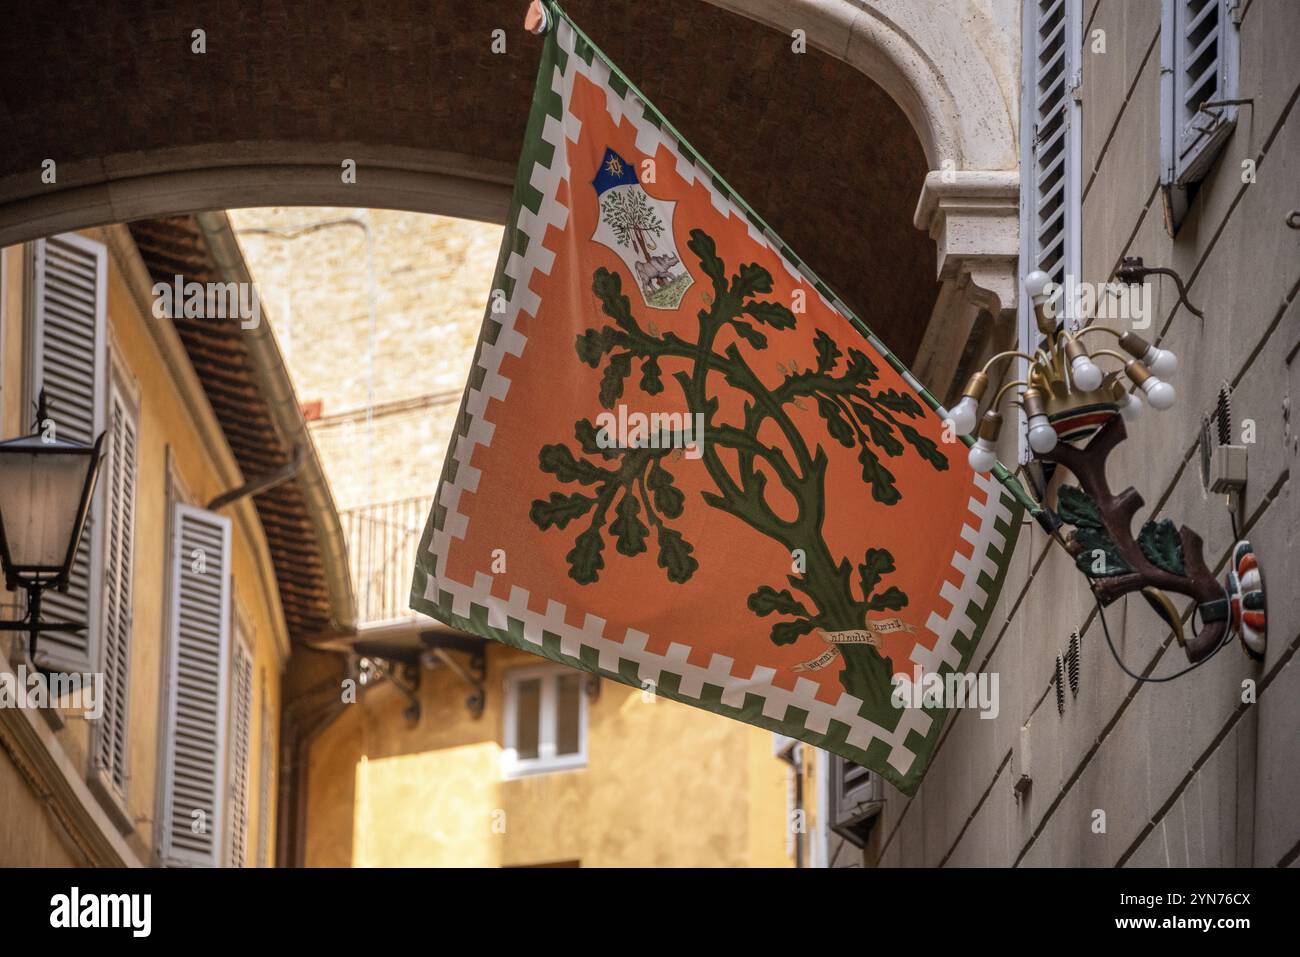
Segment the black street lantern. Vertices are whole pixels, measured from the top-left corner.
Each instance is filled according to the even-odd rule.
[[[76,631],[86,627],[84,623],[40,621],[41,595],[46,589],[67,590],[73,563],[87,519],[100,466],[103,432],[92,446],[60,440],[42,431],[47,418],[45,394],[41,391],[35,429],[32,435],[0,443],[0,556],[7,590],[28,592],[28,615],[22,621],[0,621],[0,631],[26,631],[29,635],[29,656],[35,664],[36,640],[41,632]]]

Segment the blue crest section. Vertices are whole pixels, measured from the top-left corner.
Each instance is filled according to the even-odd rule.
[[[598,196],[608,190],[618,186],[629,185],[637,185],[639,181],[634,166],[613,150],[607,147],[598,172],[592,183]]]

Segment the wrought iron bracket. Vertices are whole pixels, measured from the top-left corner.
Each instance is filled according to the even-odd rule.
[[[383,678],[408,700],[408,705],[403,711],[404,718],[411,724],[418,724],[422,711],[418,691],[421,685],[421,668],[405,666],[401,661],[385,660],[366,656]],[[398,670],[405,671],[409,678],[399,677]]]
[[[426,649],[424,657],[429,667],[439,662],[451,670],[471,689],[464,704],[472,718],[479,719],[485,710],[487,665],[486,654],[486,640],[472,636],[434,631],[421,632],[420,638]],[[468,664],[463,663],[450,653],[454,651],[467,654],[469,659]]]
[[[1122,282],[1130,285],[1138,283],[1151,274],[1170,276],[1174,281],[1179,294],[1178,302],[1186,306],[1191,313],[1201,319],[1205,319],[1205,314],[1188,300],[1186,285],[1180,274],[1170,267],[1147,267],[1141,256],[1127,256],[1122,259],[1120,267],[1116,270],[1116,277]]]

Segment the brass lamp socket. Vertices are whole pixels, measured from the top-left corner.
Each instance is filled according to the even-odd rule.
[[[1038,388],[1030,387],[1023,391],[1021,398],[1021,403],[1027,418],[1032,418],[1038,415],[1045,415],[1046,411],[1043,393]]]
[[[1142,359],[1150,349],[1151,345],[1143,338],[1133,333],[1129,332],[1119,337],[1119,344],[1123,350],[1136,359]]]
[[[1035,302],[1033,307],[1036,323],[1040,332],[1049,337],[1055,334],[1057,327],[1057,319],[1055,315],[1049,315],[1048,309],[1049,301],[1045,296],[1043,302]]]
[[[1074,338],[1070,338],[1065,341],[1064,349],[1067,359],[1067,364],[1071,363],[1077,358],[1081,357],[1090,358],[1090,356],[1085,345],[1081,342]]]
[[[972,398],[978,402],[982,399],[987,389],[989,382],[989,376],[984,371],[977,371],[971,376],[962,395]]]
[[[987,440],[991,442],[996,442],[999,436],[1003,418],[1001,414],[990,409],[982,418],[978,432],[978,438]]]
[[[1152,374],[1145,364],[1137,359],[1134,359],[1125,364],[1125,371],[1128,377],[1135,386],[1141,387],[1146,380],[1152,378]]]

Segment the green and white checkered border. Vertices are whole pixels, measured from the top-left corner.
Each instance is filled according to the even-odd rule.
[[[542,245],[548,226],[563,230],[570,211],[557,199],[560,184],[570,178],[564,139],[577,142],[581,122],[566,109],[578,73],[606,91],[606,107],[616,123],[627,121],[637,130],[636,146],[644,155],[657,156],[661,146],[675,159],[677,173],[688,182],[701,181],[719,212],[746,221],[752,240],[774,251],[791,277],[809,279],[827,306],[861,326],[836,297],[783,247],[767,227],[732,200],[730,190],[669,132],[634,89],[619,80],[596,50],[562,17],[557,26],[549,97],[540,80],[536,99],[545,103],[545,116],[524,154],[534,158],[528,177],[517,182],[512,229],[507,229],[496,286],[507,291],[504,314],[488,315],[434,507],[424,534],[412,596],[413,607],[454,626],[574,666],[834,750],[877,770],[906,792],[914,791],[942,728],[942,709],[903,709],[897,726],[890,731],[860,716],[861,700],[843,691],[834,704],[817,700],[818,684],[799,677],[790,692],[773,684],[776,669],[760,666],[747,675],[736,673],[734,659],[714,653],[707,668],[689,663],[690,645],[673,641],[662,656],[647,650],[650,634],[629,628],[619,641],[606,635],[606,620],[589,613],[576,625],[566,605],[547,599],[544,614],[534,610],[530,591],[513,585],[506,601],[492,595],[493,575],[478,571],[472,583],[455,582],[445,574],[452,542],[466,537],[470,518],[458,510],[463,493],[476,491],[482,473],[470,464],[475,446],[490,446],[495,427],[486,414],[491,400],[504,401],[511,382],[499,372],[505,355],[522,356],[528,339],[515,328],[520,312],[535,317],[541,300],[528,286],[535,272],[549,274],[556,256]],[[972,547],[972,558],[955,551],[941,595],[952,607],[946,615],[932,613],[925,626],[936,638],[932,650],[917,645],[910,657],[924,671],[961,669],[967,664],[1000,587],[1019,507],[996,479],[975,474],[962,536]],[[929,396],[878,340],[868,334],[871,344],[919,391]]]

